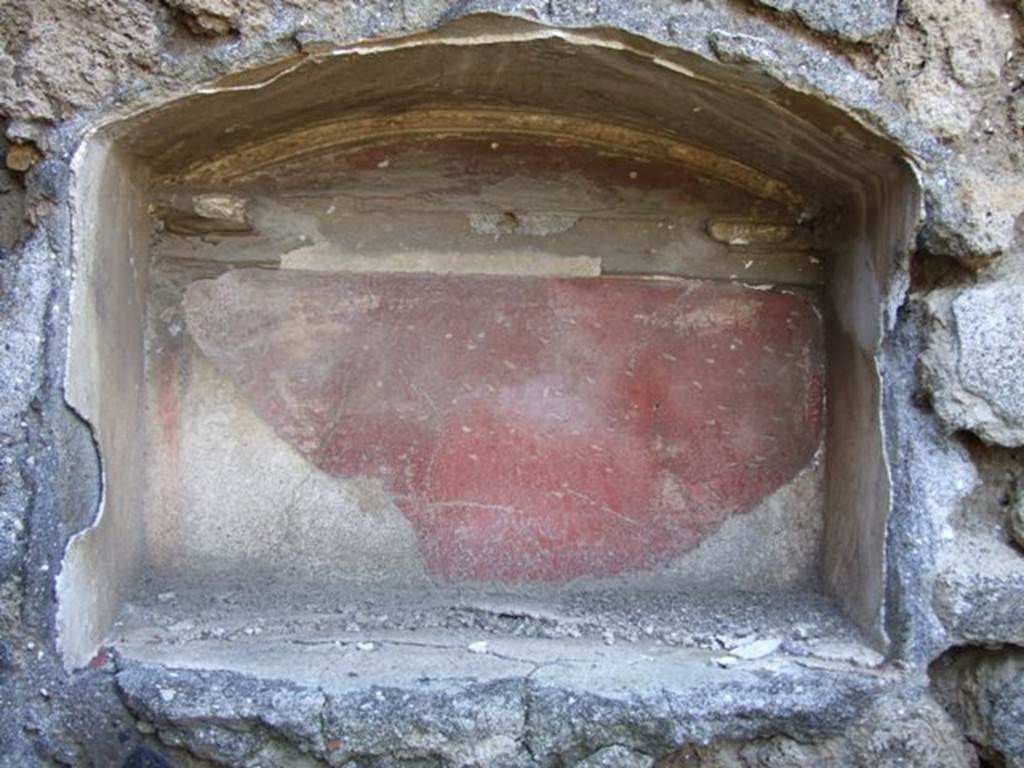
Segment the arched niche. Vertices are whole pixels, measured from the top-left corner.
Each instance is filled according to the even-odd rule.
[[[70,666],[87,662],[127,601],[152,599],[170,583],[194,593],[228,586],[255,594],[287,581],[309,594],[337,592],[353,576],[367,589],[431,590],[476,581],[542,586],[591,579],[614,593],[618,579],[636,577],[656,591],[713,584],[725,589],[827,590],[873,645],[883,646],[885,529],[890,502],[877,353],[903,282],[901,259],[920,207],[913,175],[896,149],[836,109],[743,68],[723,66],[609,30],[560,30],[492,17],[472,17],[430,33],[318,51],[224,78],[154,109],[96,127],[75,158],[75,269],[66,399],[95,429],[103,467],[103,501],[93,526],[72,538],[58,583],[61,649]],[[663,446],[651,478],[681,477],[678,507],[698,510],[680,523],[662,491],[654,508],[637,480],[651,463],[648,447],[626,452],[617,415],[596,423],[615,437],[616,461],[604,465],[579,456],[593,441],[568,429],[562,449],[492,436],[489,475],[472,474],[474,424],[443,440],[416,432],[402,393],[429,382],[422,407],[444,420],[431,396],[500,382],[498,365],[526,392],[515,370],[536,365],[536,376],[573,376],[589,415],[611,402],[590,378],[628,358],[635,337],[679,347],[640,371],[641,386],[618,382],[629,404],[662,409],[653,381],[673,394],[653,439],[689,446],[677,462]],[[474,364],[431,347],[426,332],[439,316],[485,332],[496,315],[510,335],[475,380],[463,376]],[[517,539],[492,518],[505,503],[488,484],[524,494],[554,493],[573,532],[550,533],[544,519]],[[736,386],[739,357],[723,373],[699,344],[721,344],[727,334],[759,346],[748,359],[785,391]],[[369,402],[378,376],[386,415],[325,427],[342,402]],[[763,438],[769,418],[781,425],[779,450],[743,454],[734,435],[746,425]],[[544,345],[552,334],[565,345],[556,357],[500,358],[523,337]],[[373,461],[403,458],[403,445],[429,453],[430,469],[372,470]],[[477,494],[448,518],[407,506],[434,492],[443,512],[455,491]],[[677,328],[675,340],[634,330],[646,310]],[[606,330],[599,343],[552,330],[584,320]],[[792,381],[777,371],[809,350],[820,350]],[[732,437],[700,436],[718,407]],[[475,521],[475,509],[492,516],[477,536],[450,542]],[[656,511],[607,527],[600,515],[629,518],[632,506]],[[366,307],[376,301],[400,310],[367,321]],[[330,389],[347,369],[361,382],[358,389]],[[519,481],[504,473],[502,459],[521,455]],[[707,399],[704,384],[732,393],[728,402]],[[582,480],[584,491],[557,483],[558,472]],[[604,512],[584,516],[573,492]],[[368,350],[352,342],[354,332],[376,340]],[[476,548],[468,566],[458,560],[459,547]],[[676,385],[685,378],[694,387],[689,400]],[[684,482],[703,460],[699,483]],[[603,466],[612,481],[592,481]],[[665,368],[683,357],[686,371]]]

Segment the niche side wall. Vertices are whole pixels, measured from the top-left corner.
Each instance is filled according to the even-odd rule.
[[[152,226],[147,211],[147,173],[101,136],[86,140],[75,158],[72,220],[75,256],[65,388],[66,402],[91,424],[100,457],[102,493],[94,524],[71,538],[57,582],[59,651],[69,669],[85,665],[109,629],[128,584],[137,571],[142,553],[142,521],[139,515],[145,477],[137,461],[144,444],[143,336],[149,241]]]
[[[906,261],[908,248],[921,218],[919,189],[910,167],[901,162],[893,164],[890,175],[867,180],[860,190],[859,212],[851,215],[849,239],[841,246],[838,258],[832,260],[829,275],[829,296],[832,309],[827,338],[829,353],[827,431],[827,496],[822,558],[825,584],[845,611],[879,649],[889,644],[884,625],[886,530],[892,501],[891,482],[882,414],[882,374],[878,357],[885,334],[892,326],[907,285]]]

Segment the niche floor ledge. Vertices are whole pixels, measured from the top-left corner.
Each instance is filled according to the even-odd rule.
[[[899,678],[888,667],[863,667],[865,651],[855,643],[828,640],[829,653],[801,656],[781,648],[758,659],[736,659],[719,650],[661,644],[649,639],[613,645],[591,637],[570,639],[498,637],[467,630],[332,632],[296,637],[270,630],[223,639],[158,640],[141,627],[128,631],[117,644],[119,688],[128,706],[167,743],[232,763],[223,749],[226,742],[245,750],[296,750],[335,765],[364,765],[358,760],[390,755],[426,760],[425,765],[546,765],[554,755],[586,755],[609,741],[652,755],[663,754],[690,743],[768,735],[777,722],[804,729],[807,735],[838,732]]]
[[[122,658],[180,668],[221,669],[346,692],[370,686],[421,686],[427,681],[482,681],[516,677],[630,691],[714,681],[726,672],[743,677],[755,672],[829,669],[843,673],[875,675],[883,657],[862,644],[859,635],[827,598],[810,590],[761,593],[699,589],[665,591],[606,589],[559,589],[546,596],[521,596],[505,591],[439,589],[431,592],[348,588],[330,592],[293,589],[221,592],[217,594],[190,589],[144,594],[127,604],[109,639]]]

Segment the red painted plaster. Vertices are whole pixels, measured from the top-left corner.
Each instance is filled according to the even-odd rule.
[[[370,476],[383,481],[418,534],[430,572],[445,580],[556,581],[642,569],[691,550],[731,515],[749,510],[809,462],[819,442],[823,408],[821,322],[811,305],[797,296],[727,284],[688,280],[503,278],[295,273],[241,270],[190,286],[186,300],[189,327],[198,346],[247,396],[259,414],[316,466],[339,477]]]

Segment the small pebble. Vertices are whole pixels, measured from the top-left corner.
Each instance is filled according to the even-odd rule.
[[[136,722],[136,728],[139,732],[143,734],[148,735],[152,734],[156,732],[155,726],[151,723],[145,720],[140,720]]]
[[[781,639],[775,638],[765,638],[740,645],[732,650],[732,654],[741,659],[750,660],[761,658],[769,655],[779,649],[782,643]]]

